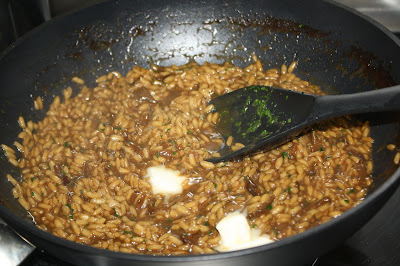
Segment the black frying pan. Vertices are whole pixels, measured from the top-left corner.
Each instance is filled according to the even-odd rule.
[[[68,16],[59,18],[39,28],[18,41],[0,58],[0,142],[11,146],[19,131],[16,118],[21,114],[27,119],[37,120],[43,118],[44,112],[33,112],[33,98],[42,95],[45,99],[45,110],[49,105],[53,96],[61,94],[63,88],[72,85],[76,93],[79,88],[70,83],[70,78],[76,75],[86,80],[88,85],[94,85],[94,78],[116,69],[124,74],[134,65],[148,67],[151,62],[162,65],[184,64],[190,61],[221,63],[228,60],[241,67],[247,64],[251,53],[255,52],[261,59],[265,68],[276,67],[296,60],[300,63],[295,73],[302,78],[322,86],[329,93],[349,93],[386,87],[400,82],[400,43],[386,29],[357,13],[334,3],[316,0],[300,1],[291,0],[273,1],[248,0],[220,1],[129,1],[122,0],[101,4]],[[370,219],[383,205],[400,183],[399,172],[393,162],[394,153],[384,149],[388,143],[399,143],[399,123],[397,113],[385,113],[358,117],[372,121],[372,136],[375,140],[373,153],[375,185],[363,203],[347,212],[338,218],[300,234],[268,245],[235,252],[206,255],[163,257],[126,254],[97,249],[64,240],[36,228],[11,194],[12,185],[4,177],[6,173],[12,173],[15,178],[20,174],[4,160],[0,160],[1,177],[0,194],[0,215],[17,232],[34,244],[59,258],[75,264],[105,264],[109,263],[155,265],[167,264],[220,265],[268,264],[274,265],[289,264],[298,265],[311,260],[342,242]]]

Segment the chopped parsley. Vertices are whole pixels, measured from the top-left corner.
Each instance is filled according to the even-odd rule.
[[[64,147],[68,147],[69,145],[69,143],[68,142],[64,142],[64,145],[63,143]]]
[[[209,226],[209,222],[207,220],[204,224],[205,226]]]
[[[265,209],[270,210],[272,209],[272,205],[270,204],[268,204],[265,208]]]
[[[356,189],[352,188],[346,193],[349,194],[353,193],[356,191],[354,190]]]
[[[282,158],[288,157],[286,158],[290,159],[290,155],[285,151],[283,152],[282,153]]]

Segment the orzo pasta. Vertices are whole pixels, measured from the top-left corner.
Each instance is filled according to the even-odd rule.
[[[166,255],[214,252],[222,240],[215,225],[229,213],[245,210],[249,224],[275,241],[301,232],[336,217],[361,201],[372,181],[371,176],[372,170],[371,149],[373,141],[369,136],[369,125],[345,117],[322,123],[290,142],[275,149],[255,154],[239,160],[214,165],[204,160],[216,155],[223,141],[212,128],[218,117],[207,104],[212,97],[243,87],[256,84],[274,86],[321,95],[320,88],[298,78],[293,72],[295,64],[265,71],[259,61],[255,58],[254,63],[242,69],[228,63],[222,65],[207,63],[200,65],[193,63],[181,66],[161,67],[154,65],[147,69],[136,66],[124,76],[115,71],[98,78],[96,87],[89,89],[81,78],[73,79],[83,89],[73,97],[71,88],[65,89],[63,99],[56,97],[43,120],[38,122],[26,121],[21,117],[19,121],[22,131],[15,145],[21,156],[8,146],[1,145],[10,162],[21,169],[23,177],[6,176],[14,184],[13,195],[34,218],[38,227],[60,237],[83,244],[121,252]],[[147,175],[147,168],[159,165],[174,170],[184,176],[181,193],[172,195],[154,194]],[[230,138],[227,143],[234,149],[242,147]],[[42,98],[36,98],[35,109],[43,108]]]

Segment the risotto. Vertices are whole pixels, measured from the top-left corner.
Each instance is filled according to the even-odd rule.
[[[38,122],[19,120],[22,131],[14,144],[18,152],[6,145],[2,147],[10,162],[21,169],[21,176],[6,176],[14,186],[12,194],[32,216],[37,227],[62,238],[95,247],[121,252],[162,255],[177,255],[218,252],[222,240],[217,224],[231,213],[244,213],[249,227],[272,240],[277,240],[297,234],[337,217],[363,200],[372,181],[371,175],[373,167],[371,155],[372,142],[368,122],[363,123],[344,117],[321,123],[286,144],[272,150],[260,152],[239,160],[215,164],[205,160],[217,155],[224,141],[234,149],[241,146],[231,138],[223,140],[213,127],[220,117],[207,102],[214,97],[250,85],[267,85],[315,94],[322,94],[320,88],[300,79],[293,73],[296,63],[276,69],[265,70],[254,55],[254,63],[242,69],[229,63],[200,65],[193,63],[181,66],[162,67],[153,65],[149,70],[136,66],[124,76],[115,71],[96,79],[97,87],[87,88],[82,79],[73,78],[82,90],[72,98],[72,88],[65,88],[63,98],[55,97],[44,119]],[[166,193],[155,192],[150,171],[161,167],[181,177],[179,191]],[[36,98],[34,108],[43,109],[42,98]],[[173,181],[162,179],[161,190]]]

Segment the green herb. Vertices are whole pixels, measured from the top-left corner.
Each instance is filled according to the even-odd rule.
[[[319,150],[321,151],[324,151],[323,147],[321,145]]]
[[[80,193],[83,194],[83,192],[84,191],[80,190]]]
[[[330,155],[326,157],[326,159],[330,159],[331,157],[331,155]]]
[[[36,194],[32,191],[31,193],[32,197]]]
[[[64,142],[64,147],[68,147],[69,145],[69,143],[68,142]]]
[[[170,132],[170,128],[169,127],[166,131],[167,133]]]
[[[158,159],[159,157],[159,152],[156,152],[155,154]]]
[[[146,241],[146,239],[143,239],[143,243],[147,242]]]
[[[72,209],[71,205],[68,203],[65,205],[70,209]]]
[[[291,192],[291,187],[288,187],[286,190],[288,193],[289,195]]]
[[[182,233],[183,237],[184,236],[188,235],[186,233]]]
[[[120,217],[119,216],[115,208],[113,208],[114,212],[114,216],[116,217]]]
[[[343,200],[347,203],[349,203],[349,200],[347,199]]]
[[[120,127],[115,127],[116,130],[122,130],[122,128]]]
[[[102,131],[103,131],[106,129],[104,128],[99,129]]]
[[[172,219],[168,218],[167,222],[168,220],[168,222],[172,222]]]
[[[31,182],[33,182],[35,178],[36,177],[32,177],[31,180]]]
[[[62,175],[65,176],[66,176],[66,175],[65,171],[62,171]]]
[[[292,174],[289,174],[288,177],[291,178],[292,176]]]
[[[176,155],[177,153],[175,150],[172,154],[172,155]]]
[[[204,215],[198,214],[197,217],[198,218],[202,217]]]
[[[345,130],[344,129],[340,129],[341,132],[345,132]]]
[[[132,232],[130,231],[125,231],[122,233],[127,234],[132,234]]]
[[[52,140],[53,144],[56,144],[56,142],[54,138]]]
[[[356,189],[352,188],[346,193],[349,194],[353,193],[356,191],[354,190]]]
[[[285,151],[283,152],[282,153],[282,158],[288,157],[286,158],[290,159],[290,155]]]
[[[172,143],[172,140],[170,139],[167,141],[170,143]]]
[[[253,223],[252,228],[257,228],[257,224],[254,224]]]
[[[214,188],[217,188],[217,184],[215,182],[214,184]]]
[[[193,131],[189,130],[188,129],[187,134],[192,134],[192,132]]]
[[[267,205],[265,209],[270,210],[272,209],[272,205],[270,204],[268,205]]]
[[[167,118],[169,123],[170,121],[171,123],[171,118],[170,117]]]
[[[207,220],[204,224],[205,226],[209,226],[209,222]]]
[[[72,214],[68,214],[70,215],[68,217],[72,220],[74,220],[74,218]]]
[[[297,27],[302,28],[303,26],[303,24],[299,24],[299,26]]]

